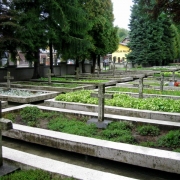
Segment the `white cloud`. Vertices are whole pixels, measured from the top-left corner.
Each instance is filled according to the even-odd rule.
[[[131,10],[130,10],[133,4],[132,0],[111,0],[113,4],[113,11],[115,19],[114,21],[114,25],[119,27],[122,28],[129,29],[128,26],[131,13]]]

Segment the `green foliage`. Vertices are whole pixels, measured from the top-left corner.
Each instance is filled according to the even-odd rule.
[[[143,89],[143,93],[148,94],[152,94],[167,95],[180,96],[180,91],[176,90],[163,90],[163,91],[152,89]],[[139,91],[139,89],[138,88],[134,88],[118,87],[112,87],[107,89],[109,90],[107,91],[114,91],[125,92],[129,92],[138,93]]]
[[[24,180],[38,180],[36,179],[43,180],[49,180],[50,178],[50,177],[49,173],[45,172],[44,172],[41,170],[27,170],[29,171],[21,170],[23,171],[18,171],[12,174],[4,176],[0,178],[2,180],[21,180],[19,179]]]
[[[7,119],[11,120],[13,123],[15,121],[16,115],[13,113],[8,113],[4,115],[4,118]]]
[[[155,147],[156,145],[156,143],[149,141],[145,142],[141,142],[139,145],[141,146],[148,147]]]
[[[17,171],[11,174],[3,176],[0,177],[0,180],[72,180],[75,178],[63,178],[59,177],[53,178],[51,177],[50,173],[46,172],[45,171],[36,169],[37,170],[25,170]]]
[[[94,79],[86,79],[88,80],[84,79],[80,79],[80,80],[70,78],[66,79],[68,78],[64,78],[52,77],[51,80],[53,81],[68,82],[76,82],[91,83],[95,83],[108,82],[109,80]],[[41,81],[48,81],[48,78],[40,78]]]
[[[140,135],[147,136],[147,135],[151,136],[155,136],[159,135],[160,131],[158,127],[151,125],[145,125],[143,126],[139,126],[137,129],[137,130]]]
[[[78,121],[74,119],[69,120],[62,115],[60,115],[60,117],[54,119],[49,122],[48,127],[51,130],[63,132],[77,135],[91,137],[96,134],[97,130],[96,126],[93,124],[86,124],[83,122]]]
[[[157,146],[164,147],[169,147],[176,148],[180,148],[180,130],[171,130],[170,132],[165,135],[160,137],[158,140],[157,144],[159,145]]]
[[[129,31],[126,29],[122,28],[118,28],[118,34],[120,41],[120,42],[125,39],[128,35]]]
[[[172,151],[176,152],[179,152],[180,154],[180,148],[175,149]]]
[[[145,98],[141,99],[137,98],[124,94],[119,93],[115,93],[113,99],[105,99],[105,104],[109,106],[123,107],[126,108],[142,109],[149,110],[167,112],[180,112],[180,100],[169,99],[157,97],[153,98]],[[75,102],[91,104],[98,104],[98,100],[97,98],[93,98],[89,95],[92,91],[87,90],[83,90],[81,91],[71,92],[64,94],[57,95],[55,99],[58,101]]]
[[[141,64],[144,66],[161,65],[165,65],[173,61],[174,57],[173,41],[174,33],[174,29],[171,28],[171,23],[168,17],[163,14],[161,14],[154,20],[152,19],[147,12],[149,9],[151,12],[151,8],[153,7],[150,0],[148,6],[146,6],[146,12],[141,12],[144,8],[143,4],[140,0],[136,0],[136,2],[133,6],[132,11],[130,22],[130,32],[129,34],[130,42],[128,45],[131,50],[132,50],[127,56],[128,61],[132,61],[134,65],[135,64]]]
[[[30,126],[35,126],[37,125],[37,121],[38,117],[39,116],[41,111],[40,110],[38,107],[32,106],[32,107],[30,106],[28,107],[23,108],[20,112],[20,114],[24,122],[28,124]]]
[[[127,131],[132,130],[133,126],[132,123],[126,122],[113,122],[108,125],[108,130],[112,130],[116,129],[123,130],[129,130]]]
[[[117,142],[128,143],[134,143],[134,137],[132,135],[131,131],[132,127],[133,127],[131,123],[123,122],[114,122],[110,123],[106,129],[102,131],[101,132],[100,134],[103,139],[109,140]]]

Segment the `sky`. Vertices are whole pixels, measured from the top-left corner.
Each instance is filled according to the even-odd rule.
[[[115,19],[114,24],[114,25],[119,27],[122,28],[129,29],[128,26],[131,13],[130,8],[133,4],[132,0],[111,0],[113,4],[113,11]]]

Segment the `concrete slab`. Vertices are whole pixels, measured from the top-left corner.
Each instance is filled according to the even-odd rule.
[[[93,118],[89,120],[88,119],[87,124],[92,124],[92,123],[96,125],[97,128],[101,129],[105,129],[108,125],[109,124],[113,121],[107,120],[105,120],[101,122],[99,122],[97,118]]]
[[[33,85],[27,85],[27,82],[19,81],[21,82],[12,82],[11,85],[12,88],[32,89],[41,90],[61,92],[71,92],[84,89],[88,90],[95,89],[96,87],[95,85],[91,84],[87,85],[89,84],[79,84],[79,87],[73,88],[62,87],[48,86],[48,82],[46,86],[41,86],[41,84]],[[6,87],[7,85],[7,83],[0,83],[1,86]],[[57,84],[62,84],[62,85],[65,83],[59,83]],[[45,84],[46,84],[46,82],[42,83]],[[40,81],[39,83],[41,83]],[[54,84],[56,84],[55,82]]]
[[[3,108],[7,108],[8,106],[8,102],[6,101],[1,101],[1,107]]]
[[[42,90],[44,91],[34,90],[25,89],[21,89],[19,90],[29,91],[33,93],[34,93],[34,95],[28,96],[19,96],[11,95],[7,94],[9,95],[0,94],[0,98],[7,98],[7,101],[11,102],[22,103],[26,104],[27,103],[33,102],[40,101],[48,99],[50,99],[57,96],[59,93],[60,92],[50,91],[46,91]],[[41,94],[36,94],[39,92],[44,92]],[[15,88],[10,88],[13,89]]]
[[[0,168],[0,177],[11,173],[16,172],[14,171],[21,169],[17,166],[13,165],[12,164],[7,162],[3,162],[3,164]]]
[[[86,168],[79,166],[66,163],[38,156],[27,153],[20,151],[15,150],[5,147],[3,147],[3,158],[6,160],[15,164],[18,164],[21,168],[22,169],[33,169],[31,168],[40,169],[50,172],[54,175],[61,175],[65,177],[74,177],[75,179],[90,180],[96,180],[94,179],[103,180],[135,180],[135,179],[122,176],[104,172],[99,171]]]

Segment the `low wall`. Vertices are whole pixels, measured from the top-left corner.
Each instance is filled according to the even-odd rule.
[[[10,71],[11,76],[15,77],[14,78],[14,79],[10,81],[19,81],[28,80],[32,78],[34,70],[34,67],[21,67],[13,66],[9,66],[5,68],[0,68],[0,82],[5,82],[4,76],[8,75],[7,74],[7,71]],[[55,76],[72,75],[74,75],[75,69],[75,65],[73,64],[66,64],[62,63],[62,64],[54,66],[53,65],[53,69]],[[41,77],[47,77],[48,69],[49,71],[50,66],[46,66],[43,64],[39,66],[39,73]],[[91,69],[91,65],[89,64],[85,64],[85,70],[88,74],[89,73]]]

